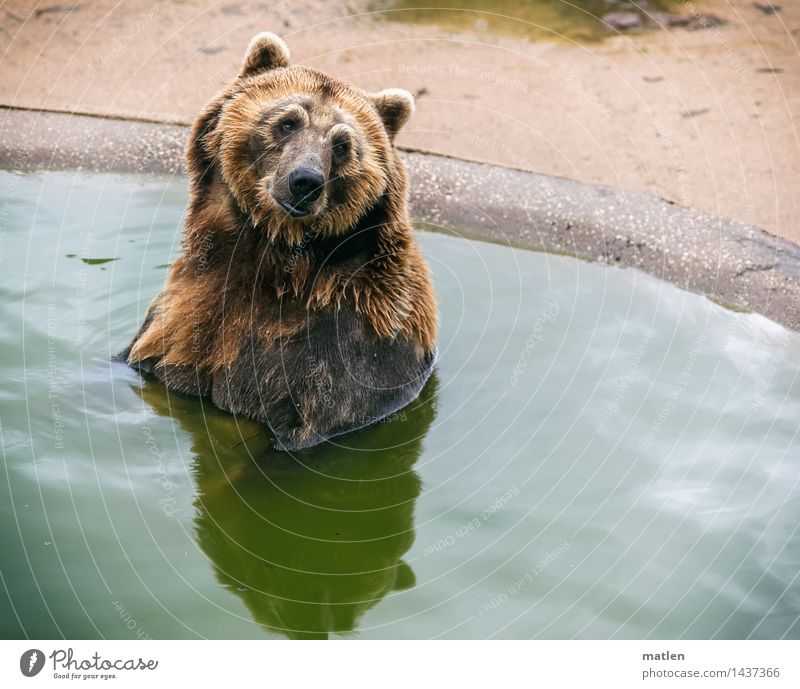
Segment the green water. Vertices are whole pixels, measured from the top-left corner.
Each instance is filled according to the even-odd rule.
[[[620,32],[602,23],[601,18],[610,12],[631,12],[639,15],[644,22],[652,21],[653,13],[680,10],[680,3],[672,0],[441,0],[378,0],[371,6],[381,19],[418,24],[434,24],[446,30],[497,33],[509,33],[536,40],[596,41]]]
[[[689,638],[800,637],[800,569],[799,336],[757,315],[737,313],[633,271],[430,233],[420,234],[441,300],[441,362],[421,399],[396,419],[292,457],[269,451],[266,433],[191,398],[173,395],[110,359],[130,338],[163,281],[179,240],[178,226],[186,199],[185,180],[63,173],[15,175],[0,173],[0,438],[3,460],[0,472],[0,636],[119,638],[324,636],[385,637]]]

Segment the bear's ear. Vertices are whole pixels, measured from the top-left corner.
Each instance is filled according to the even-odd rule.
[[[390,88],[373,94],[369,94],[369,98],[378,112],[390,139],[393,140],[399,131],[412,115],[414,110],[414,98],[412,94],[404,89]]]
[[[277,68],[289,66],[290,52],[284,41],[274,33],[268,32],[262,32],[255,36],[251,41],[246,51],[240,77],[246,77]]]

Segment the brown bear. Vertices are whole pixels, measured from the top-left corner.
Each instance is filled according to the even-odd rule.
[[[413,97],[398,88],[370,94],[309,67],[289,66],[289,50],[277,35],[262,32],[250,42],[240,75],[209,104],[192,127],[186,154],[191,189],[180,255],[170,268],[164,290],[151,302],[141,329],[121,356],[138,370],[155,375],[171,390],[210,398],[218,408],[266,423],[277,438],[276,448],[301,449],[381,420],[413,401],[429,377],[436,357],[437,307],[427,265],[418,248],[408,215],[406,171],[392,142],[413,111]]]

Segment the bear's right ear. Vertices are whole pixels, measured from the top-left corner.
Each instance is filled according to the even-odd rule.
[[[246,77],[277,68],[289,66],[290,52],[284,41],[274,33],[268,32],[262,32],[255,36],[251,41],[246,51],[240,77]]]
[[[399,131],[412,115],[414,111],[414,97],[409,91],[397,88],[389,88],[373,94],[368,94],[368,97],[376,109],[392,142]]]

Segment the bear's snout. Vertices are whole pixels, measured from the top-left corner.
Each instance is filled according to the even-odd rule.
[[[312,204],[321,196],[324,188],[325,179],[323,173],[311,167],[301,166],[294,170],[289,176],[289,190],[292,198],[290,214],[298,216],[308,214]]]

